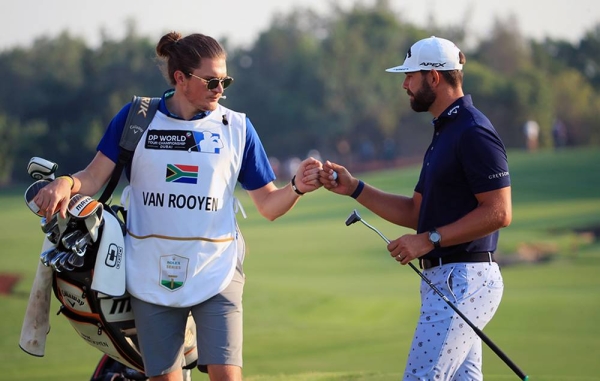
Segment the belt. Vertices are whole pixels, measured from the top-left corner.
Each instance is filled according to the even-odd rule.
[[[436,259],[430,259],[420,258],[419,261],[420,267],[423,269],[428,269],[446,264],[453,263],[459,263],[490,262],[495,262],[492,252],[479,252],[477,253],[460,253]]]

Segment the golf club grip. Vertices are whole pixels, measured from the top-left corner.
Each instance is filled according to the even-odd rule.
[[[485,333],[471,322],[448,298],[420,271],[410,262],[408,264],[435,292],[439,296],[459,315],[488,346],[492,350],[522,379],[520,380],[527,380],[528,376],[501,350]]]

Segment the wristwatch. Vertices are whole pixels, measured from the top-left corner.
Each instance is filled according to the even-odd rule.
[[[429,239],[436,249],[442,247],[440,246],[441,242],[441,234],[435,229],[433,229],[429,231]]]

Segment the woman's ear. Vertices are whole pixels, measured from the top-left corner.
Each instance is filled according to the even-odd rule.
[[[173,76],[176,84],[182,83],[186,79],[186,75],[181,71],[178,70],[174,72]]]

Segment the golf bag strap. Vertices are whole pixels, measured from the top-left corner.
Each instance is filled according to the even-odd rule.
[[[152,120],[158,108],[160,98],[151,98],[147,97],[133,96],[130,108],[119,144],[120,148],[119,157],[110,179],[98,201],[103,204],[108,201],[117,186],[124,168],[131,162],[136,147],[140,139]]]

